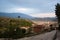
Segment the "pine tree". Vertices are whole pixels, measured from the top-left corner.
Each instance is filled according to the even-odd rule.
[[[58,2],[56,6],[55,5],[56,9],[55,7],[55,12],[57,17],[59,26],[58,28],[60,31],[60,4]]]

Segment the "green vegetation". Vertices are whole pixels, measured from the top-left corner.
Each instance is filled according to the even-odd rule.
[[[21,27],[27,27],[25,28],[30,27],[32,26],[32,22],[24,19],[18,18],[8,18],[0,17],[0,38],[19,38],[24,37],[26,30],[25,29],[21,29]]]

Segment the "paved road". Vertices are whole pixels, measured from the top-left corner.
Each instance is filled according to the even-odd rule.
[[[58,30],[57,29],[56,39],[54,40],[60,40],[60,31]]]
[[[30,37],[27,37],[20,39],[17,40],[53,40],[54,36],[56,32],[56,30],[52,31],[47,33],[34,36]]]
[[[54,36],[56,32],[56,30],[42,34],[30,37],[20,38],[22,39],[16,39],[19,40],[53,40]],[[0,39],[0,40],[4,40],[5,39]]]

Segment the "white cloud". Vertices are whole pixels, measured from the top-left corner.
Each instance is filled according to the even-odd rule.
[[[48,17],[55,17],[56,16],[55,13],[35,13],[31,14],[27,14],[34,17],[43,17],[41,18]]]
[[[11,8],[5,11],[8,12],[9,12],[13,13],[11,12],[16,13],[23,13],[27,14],[32,13],[37,13],[41,11],[38,9],[30,8],[26,8],[18,7],[14,7],[16,8]]]

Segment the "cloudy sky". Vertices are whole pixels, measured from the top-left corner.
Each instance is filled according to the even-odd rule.
[[[55,17],[55,12],[54,14],[55,10],[54,12],[55,8],[55,5],[58,3],[60,3],[60,0],[0,0],[0,12],[4,12],[13,13],[18,13],[16,12],[21,13],[23,13],[31,16],[38,17]]]

